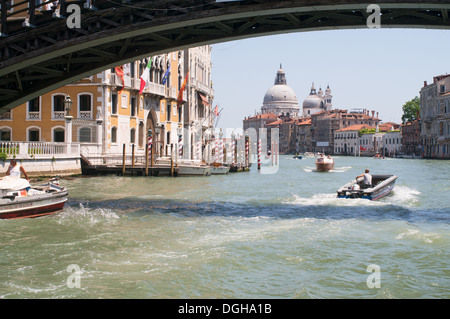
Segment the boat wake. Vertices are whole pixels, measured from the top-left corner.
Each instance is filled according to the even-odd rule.
[[[337,198],[337,194],[315,194],[309,197],[302,197],[298,195],[295,195],[287,201],[285,203],[303,206],[327,206],[350,207],[373,207],[390,205],[394,205],[409,208],[418,205],[420,192],[414,189],[412,189],[406,186],[395,186],[395,187],[391,194],[379,200],[375,201],[364,199],[353,199]]]
[[[114,210],[107,208],[103,208],[99,207],[93,208],[88,207],[88,204],[78,203],[78,205],[70,205],[66,206],[64,210],[60,213],[53,216],[60,224],[69,223],[86,223],[87,220],[89,225],[95,225],[102,222],[116,220],[120,218],[118,214]]]
[[[347,171],[353,168],[351,166],[347,166],[345,167],[336,167],[333,169],[326,172],[331,173],[342,173]],[[315,167],[309,167],[307,166],[303,168],[305,172],[309,172],[307,173],[314,172],[318,172]]]

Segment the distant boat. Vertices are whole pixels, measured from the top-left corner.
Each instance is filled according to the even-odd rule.
[[[0,208],[0,219],[13,219],[42,216],[54,213],[62,210],[67,199],[68,193],[66,189],[59,185],[59,179],[52,179],[52,180],[40,185],[30,186],[29,183],[27,188],[23,188],[19,187],[16,189],[1,188]],[[6,182],[9,176],[7,176],[3,178]]]
[[[298,159],[302,159],[302,155],[298,154],[297,154],[293,156],[293,158]]]
[[[355,179],[349,182],[337,190],[337,196],[340,198],[349,198],[353,199],[358,198],[373,200],[377,200],[390,194],[394,187],[397,176],[393,175],[372,175],[372,187],[366,188],[361,188],[361,181],[358,181]]]
[[[329,155],[327,156],[322,155],[318,157],[317,156],[315,164],[316,166],[316,171],[328,171],[334,169],[334,159],[330,156]]]
[[[195,160],[179,159],[177,164],[174,160],[173,166],[177,172],[178,176],[207,176],[211,175],[211,166],[204,164],[199,160]],[[157,166],[164,167],[171,167],[171,157],[160,157],[155,160],[155,165],[153,166],[159,167]]]
[[[305,151],[304,156],[309,157],[313,157],[316,155],[312,152],[306,152]]]
[[[209,166],[211,166],[211,175],[219,175],[228,174],[230,170],[230,166],[224,166],[223,164],[219,163],[213,163]]]

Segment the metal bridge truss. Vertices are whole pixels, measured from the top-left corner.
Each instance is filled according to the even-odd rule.
[[[0,114],[35,97],[111,67],[153,55],[201,45],[272,34],[316,30],[367,28],[367,20],[371,13],[366,11],[369,4],[378,4],[381,9],[381,28],[432,28],[449,29],[450,1],[436,0],[384,0],[355,1],[337,0],[262,0],[226,1],[202,0],[170,1],[110,0],[46,1],[38,5],[33,1],[16,1],[13,6],[9,0],[1,0],[0,31]],[[75,4],[81,9],[80,28],[69,27],[68,21],[76,21],[72,11],[68,12],[68,6]]]

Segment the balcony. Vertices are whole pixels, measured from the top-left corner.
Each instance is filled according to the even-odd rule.
[[[164,85],[150,82],[146,87],[144,90],[144,93],[147,93],[162,96],[160,97],[165,97],[165,89]]]
[[[139,79],[133,78],[135,79],[131,79],[131,89],[140,91],[140,84],[141,80]]]
[[[170,87],[166,88],[166,95],[168,98],[176,100],[177,98],[177,92],[176,88],[175,88]]]
[[[79,114],[79,118],[82,119],[92,119],[92,112],[90,111],[80,111]]]
[[[32,120],[40,120],[40,112],[28,112],[28,116],[27,119]]]
[[[66,112],[64,111],[54,111],[53,114],[52,119],[63,120],[65,116]]]

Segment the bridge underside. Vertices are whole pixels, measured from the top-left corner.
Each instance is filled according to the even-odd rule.
[[[78,1],[82,8],[81,19],[81,28],[67,28],[66,19],[43,14],[33,20],[34,27],[24,28],[20,19],[2,21],[2,36],[0,40],[0,114],[44,93],[114,66],[153,55],[195,46],[266,35],[316,30],[367,28],[367,19],[372,12],[367,12],[367,6],[372,3],[381,6],[381,28],[419,28],[450,29],[449,15],[450,1],[379,1],[373,0],[369,2],[336,0],[312,1],[308,0],[286,1],[263,0],[259,1],[219,2],[202,0],[182,1],[127,1],[99,0],[90,2],[96,7],[83,6],[84,1]]]

